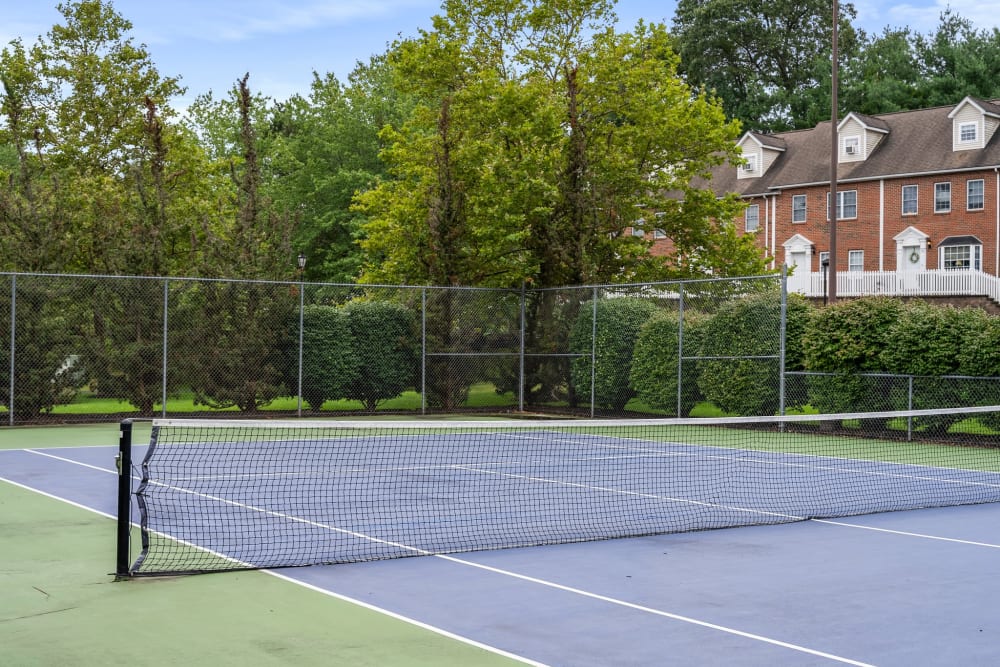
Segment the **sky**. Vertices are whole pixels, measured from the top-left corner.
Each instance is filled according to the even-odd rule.
[[[224,96],[240,77],[249,72],[251,90],[281,101],[296,93],[308,94],[313,72],[332,73],[344,82],[357,62],[367,62],[371,56],[381,53],[396,39],[417,36],[419,29],[429,29],[432,15],[441,13],[441,0],[165,0],[111,0],[116,11],[132,23],[134,41],[144,44],[161,76],[178,76],[189,91],[175,106],[183,107],[199,94],[213,91],[216,97]],[[879,34],[885,26],[908,27],[923,34],[933,31],[947,6],[982,30],[1000,26],[1000,0],[853,0],[858,15],[854,26]],[[19,37],[28,47],[63,18],[55,8],[60,0],[0,0],[0,47]],[[621,29],[630,29],[639,19],[670,24],[677,0],[620,0],[615,7]]]

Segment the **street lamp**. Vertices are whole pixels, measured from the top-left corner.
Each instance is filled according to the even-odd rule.
[[[302,252],[297,256],[298,276],[299,308],[298,353],[298,370],[297,413],[298,417],[302,417],[302,388],[303,366],[303,346],[304,294],[303,273],[306,263],[306,257]]]

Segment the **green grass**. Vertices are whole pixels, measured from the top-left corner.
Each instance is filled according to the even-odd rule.
[[[51,415],[101,415],[139,412],[130,404],[117,399],[96,396],[88,390],[82,390],[71,403],[54,406]],[[471,409],[506,408],[517,405],[516,397],[510,392],[498,395],[491,383],[481,383],[472,386],[463,407]],[[168,400],[168,411],[175,413],[202,412],[239,412],[238,408],[232,407],[222,409],[196,404],[194,394],[189,391]],[[377,411],[419,411],[421,407],[421,395],[413,390],[408,390],[399,396],[385,401],[379,405]],[[322,412],[357,412],[365,410],[361,401],[343,400],[325,401]],[[280,397],[266,406],[261,410],[289,412],[298,410],[298,401],[297,397]],[[153,409],[157,414],[161,411],[162,405],[157,403]],[[0,413],[6,413],[6,407],[0,406]],[[303,411],[308,412],[308,406],[303,404]]]

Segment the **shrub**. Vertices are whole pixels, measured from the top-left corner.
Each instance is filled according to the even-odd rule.
[[[680,318],[678,313],[661,311],[649,319],[641,328],[635,345],[630,376],[630,384],[638,399],[655,409],[666,411],[669,415],[686,416],[694,406],[704,398],[698,386],[696,369],[694,363],[686,363],[683,367],[681,402],[681,414],[677,415],[678,401],[678,375]],[[684,356],[695,356],[701,347],[709,317],[695,312],[685,312],[683,326]]]
[[[386,302],[358,301],[349,303],[343,310],[350,328],[354,360],[358,367],[353,380],[346,388],[346,397],[363,402],[367,410],[374,411],[379,402],[399,396],[406,388],[414,385],[418,374],[419,349],[414,329],[415,325],[415,315],[404,306]]]
[[[890,333],[904,306],[899,300],[883,297],[871,297],[837,303],[813,312],[806,322],[802,339],[803,361],[807,371],[833,375],[810,377],[808,383],[809,401],[822,413],[886,410],[890,408],[889,393],[883,384],[872,378],[860,377],[861,373],[884,371],[880,355],[889,343]]]
[[[347,397],[353,384],[359,379],[360,360],[355,353],[354,340],[346,309],[333,306],[319,305],[304,306],[302,317],[303,323],[302,346],[302,397],[312,411],[320,410],[325,401]]]
[[[744,297],[725,304],[707,323],[700,357],[719,357],[699,361],[699,385],[704,395],[726,413],[741,415],[771,415],[778,411],[780,404],[780,363],[777,357],[780,352],[781,308],[780,294],[768,292]],[[789,295],[786,313],[785,369],[790,371],[802,369],[801,336],[810,310],[807,303],[794,295]],[[770,360],[752,357],[776,357]]]
[[[595,358],[593,390],[595,406],[621,412],[634,393],[629,385],[629,381],[634,344],[641,327],[656,311],[656,306],[647,301],[633,298],[616,298],[597,301],[596,318],[596,342],[593,335],[594,327],[594,311],[592,303],[583,305],[571,331],[569,339],[570,352],[581,356],[573,359],[571,366],[571,381],[579,399],[585,402],[591,393],[592,350]]]
[[[887,372],[915,376],[911,405],[916,409],[946,408],[965,405],[964,382],[938,376],[958,374],[961,367],[960,352],[975,333],[986,328],[989,317],[984,311],[977,309],[958,309],[951,306],[937,306],[921,301],[914,301],[905,306],[890,331],[890,340],[879,356]],[[957,419],[947,416],[919,419],[921,425],[933,432],[944,432]],[[894,395],[896,409],[906,409],[909,404],[909,396],[898,390]]]

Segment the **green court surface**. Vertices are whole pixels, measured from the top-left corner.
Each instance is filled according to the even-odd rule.
[[[187,577],[158,578],[113,582],[115,522],[111,519],[0,480],[0,665],[6,667],[64,665],[395,665],[487,666],[520,664],[492,652],[316,590],[309,589],[259,571]],[[116,442],[117,424],[90,426],[0,429],[0,449],[66,445],[112,445]]]

